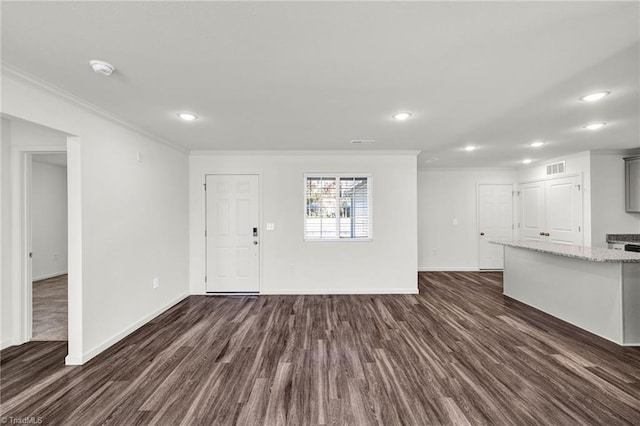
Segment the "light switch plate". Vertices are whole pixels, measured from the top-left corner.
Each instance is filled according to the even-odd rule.
[[[266,226],[266,230],[269,231],[274,231],[275,229],[275,224],[273,223],[267,223]]]

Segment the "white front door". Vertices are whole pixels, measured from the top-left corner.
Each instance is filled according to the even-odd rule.
[[[527,241],[539,241],[543,239],[543,235],[545,231],[545,181],[526,183],[520,185],[520,198],[521,210],[520,231],[521,239]]]
[[[582,195],[581,178],[577,176],[572,177],[553,179],[546,182],[546,232],[548,241],[556,243],[579,245],[583,245],[583,234],[581,229],[582,223]]]
[[[206,186],[206,227],[205,231],[206,245],[206,292],[235,293],[259,292],[259,191],[258,175],[207,175],[205,180]]]
[[[513,187],[509,184],[478,184],[479,238],[479,269],[503,269],[504,265],[504,251],[503,247],[498,245],[489,243],[490,240],[494,240],[511,241],[513,233]]]

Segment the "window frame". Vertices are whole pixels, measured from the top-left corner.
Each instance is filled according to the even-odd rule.
[[[303,242],[347,242],[351,243],[358,242],[373,242],[373,183],[373,178],[371,173],[330,173],[324,172],[322,173],[304,173],[303,178],[303,198],[302,202],[303,208]],[[337,232],[338,236],[334,238],[310,238],[306,236],[307,224],[307,182],[308,178],[333,178],[337,180],[344,178],[367,178],[367,193],[368,213],[367,217],[368,225],[368,236],[365,238],[339,238],[339,227]],[[339,194],[340,189],[338,185],[337,190]],[[340,220],[338,215],[336,221]]]

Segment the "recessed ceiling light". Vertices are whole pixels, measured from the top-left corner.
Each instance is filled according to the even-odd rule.
[[[89,62],[94,72],[105,75],[110,75],[115,71],[115,67],[109,63],[99,60],[92,60]]]
[[[473,145],[469,145],[462,148],[466,151],[469,152],[473,151],[477,149],[477,147]]]
[[[605,126],[607,124],[605,123],[590,123],[592,124],[585,125],[584,128],[590,130],[596,130],[601,128]]]
[[[602,91],[604,92],[598,92],[586,95],[579,98],[579,100],[583,101],[592,102],[597,101],[603,98],[611,93],[612,92],[606,91]]]
[[[412,114],[408,112],[401,112],[394,114],[392,117],[397,120],[402,121],[406,120],[412,116]]]
[[[198,117],[195,115],[191,113],[188,113],[184,112],[182,113],[178,113],[177,116],[183,120],[186,121],[192,121],[197,119]]]
[[[545,143],[541,141],[537,141],[532,143],[531,142],[530,146],[535,148],[543,146]]]
[[[521,161],[523,162],[521,163],[525,164],[529,164],[533,161],[530,159],[525,159]]]

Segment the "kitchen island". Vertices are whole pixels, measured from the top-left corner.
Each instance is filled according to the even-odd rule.
[[[636,253],[593,247],[576,246],[536,241],[496,241],[492,243],[504,245],[504,281],[503,294],[621,345],[640,346],[640,253]]]

